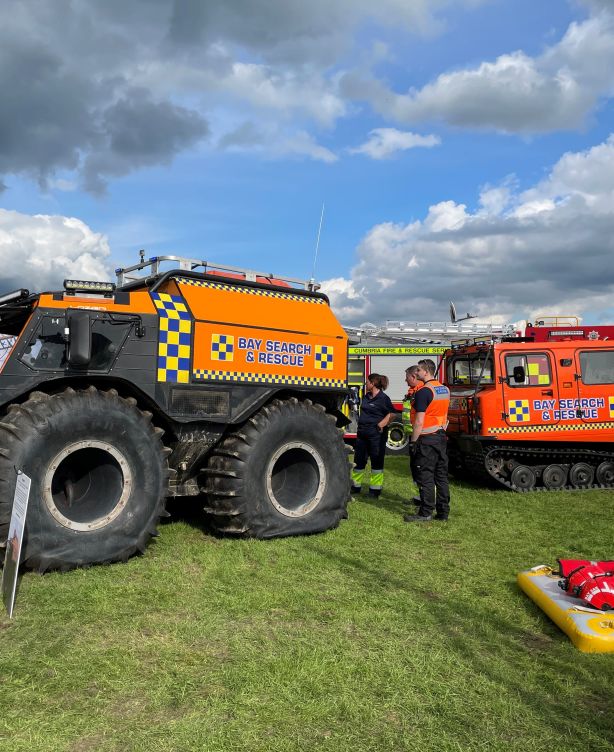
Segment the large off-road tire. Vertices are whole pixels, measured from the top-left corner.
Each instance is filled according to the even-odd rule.
[[[144,550],[163,511],[168,482],[167,450],[161,441],[162,430],[153,426],[150,413],[139,411],[133,398],[123,399],[113,390],[103,392],[91,387],[85,391],[68,390],[52,396],[35,391],[24,404],[11,406],[7,414],[0,422],[0,540],[6,540],[14,493],[17,468],[32,479],[21,560],[28,569],[63,569],[127,560],[132,554]]]
[[[300,402],[295,398],[285,401],[276,400],[264,407],[244,424],[226,437],[214,451],[204,472],[206,476],[207,511],[211,525],[219,532],[249,537],[266,538],[314,533],[334,528],[347,514],[347,503],[350,497],[350,468],[347,448],[343,441],[343,430],[337,429],[335,417],[326,413],[324,407],[307,400]]]

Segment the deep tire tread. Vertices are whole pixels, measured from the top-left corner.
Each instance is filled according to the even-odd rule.
[[[90,386],[80,393],[69,387],[56,395],[48,395],[42,392],[33,392],[25,403],[18,405],[11,405],[0,424],[0,480],[10,488],[0,497],[0,540],[6,541],[11,512],[15,470],[27,457],[27,442],[32,443],[37,436],[46,437],[51,431],[54,417],[70,411],[80,411],[87,417],[89,406],[100,406],[101,399],[112,403],[131,420],[147,425],[150,434],[151,452],[158,455],[160,474],[160,494],[151,515],[151,521],[131,537],[129,533],[123,535],[117,549],[110,554],[98,559],[93,551],[94,561],[88,561],[76,556],[72,559],[70,551],[59,555],[48,549],[54,543],[35,533],[31,544],[27,538],[24,544],[24,563],[27,568],[43,572],[54,569],[65,571],[80,566],[126,560],[135,553],[144,551],[151,537],[155,535],[157,522],[165,514],[164,503],[168,487],[169,469],[167,459],[170,450],[163,445],[161,439],[162,432],[154,430],[148,415],[139,410],[134,398],[120,398],[116,390],[99,391],[95,386]],[[31,525],[29,511],[26,527],[27,532]]]
[[[336,527],[340,520],[347,517],[347,503],[350,497],[350,466],[341,432],[337,430],[335,416],[326,412],[324,406],[307,399],[301,401],[293,397],[284,401],[275,399],[248,419],[242,426],[228,434],[210,456],[208,466],[203,470],[204,488],[208,501],[205,511],[212,527],[219,533],[248,537],[267,538],[316,532]],[[324,461],[330,464],[328,472],[344,484],[343,500],[327,501],[328,506],[315,509],[312,518],[303,517],[295,518],[283,516],[267,501],[261,499],[248,487],[256,473],[261,477],[263,470],[261,466],[256,469],[250,464],[251,454],[269,440],[270,432],[281,425],[299,427],[309,425],[312,432],[316,426],[330,449]],[[343,471],[335,462],[344,464]]]

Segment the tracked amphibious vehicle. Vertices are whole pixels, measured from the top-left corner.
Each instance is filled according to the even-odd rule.
[[[614,345],[607,341],[571,340],[567,341],[535,342],[516,338],[508,341],[466,344],[446,351],[442,377],[451,392],[448,434],[450,442],[450,466],[452,471],[465,473],[495,482],[515,491],[608,488],[614,487]]]

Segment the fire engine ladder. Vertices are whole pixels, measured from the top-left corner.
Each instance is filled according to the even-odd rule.
[[[314,279],[306,280],[282,276],[268,272],[262,272],[229,265],[222,265],[209,261],[172,255],[155,256],[145,260],[145,254],[141,250],[139,263],[132,266],[115,269],[117,286],[121,287],[130,282],[155,278],[164,271],[176,269],[206,273],[211,272],[222,274],[238,275],[246,281],[256,282],[258,278],[263,278],[272,282],[276,280],[287,283],[293,287],[316,292],[321,287]]]
[[[408,322],[392,320],[387,320],[385,325],[378,325],[366,322],[357,327],[346,327],[346,332],[369,338],[395,338],[423,342],[431,342],[435,341],[446,343],[454,339],[465,338],[480,338],[489,339],[515,335],[513,324],[487,324],[463,322]]]

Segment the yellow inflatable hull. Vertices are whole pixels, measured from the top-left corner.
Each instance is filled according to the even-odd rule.
[[[580,599],[570,596],[558,587],[559,575],[553,574],[553,570],[547,566],[539,566],[518,574],[517,580],[520,587],[554,622],[570,639],[576,648],[583,652],[592,653],[603,653],[614,652],[614,612],[603,612],[585,606]]]

